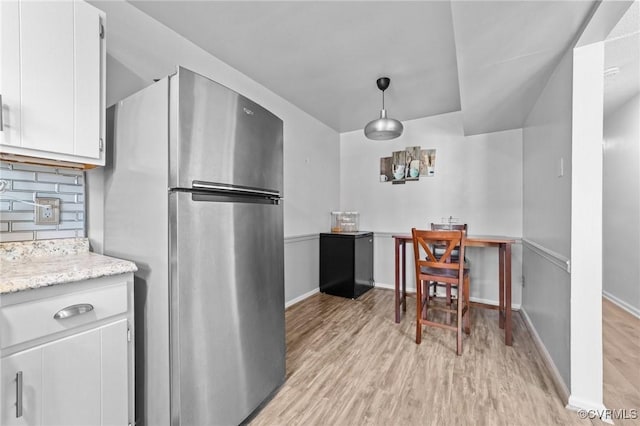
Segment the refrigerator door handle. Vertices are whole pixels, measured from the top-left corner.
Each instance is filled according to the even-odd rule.
[[[280,195],[279,191],[235,185],[228,184],[214,183],[199,181],[192,181],[192,189],[196,189],[223,193],[231,195],[231,194],[256,196],[279,199]]]

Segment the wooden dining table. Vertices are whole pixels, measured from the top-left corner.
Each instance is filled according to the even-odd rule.
[[[511,268],[511,245],[516,242],[516,238],[501,236],[468,236],[464,247],[497,247],[499,255],[498,276],[499,293],[498,314],[499,327],[505,331],[505,345],[512,346],[512,314],[511,305],[512,291]],[[401,319],[401,310],[406,313],[406,243],[412,244],[412,236],[408,234],[396,234],[392,236],[395,241],[395,322],[399,323]]]

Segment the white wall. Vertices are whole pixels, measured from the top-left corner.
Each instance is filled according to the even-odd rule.
[[[285,285],[287,297],[295,298],[317,288],[317,270],[308,270],[300,265],[306,265],[306,259],[318,254],[304,239],[290,238],[325,231],[329,225],[329,211],[339,206],[339,137],[338,133],[238,71],[212,56],[194,44],[143,13],[128,3],[121,1],[92,1],[90,2],[107,13],[107,49],[108,53],[107,98],[112,103],[140,89],[147,83],[175,72],[176,66],[181,65],[204,75],[250,98],[270,110],[284,121],[284,232],[287,246],[285,259],[286,267]],[[88,231],[93,247],[102,248],[102,218],[94,211],[103,207],[93,203],[89,206],[91,219]],[[98,200],[102,191],[102,178],[100,172],[89,172],[88,182],[89,200]],[[301,246],[296,249],[290,248],[292,244]],[[301,277],[308,277],[306,281],[300,281]]]
[[[394,286],[394,262],[392,233],[410,233],[411,227],[426,228],[432,222],[440,222],[443,217],[453,216],[468,224],[470,235],[504,235],[519,238],[522,234],[522,131],[515,130],[464,137],[461,114],[457,112],[403,122],[405,129],[401,138],[389,141],[374,141],[366,139],[362,130],[341,134],[341,152],[340,209],[360,211],[360,230],[375,231],[375,280],[379,285]],[[403,150],[409,146],[420,146],[424,149],[436,148],[435,175],[400,185],[379,181],[380,158],[390,156],[393,151]],[[498,270],[497,249],[469,248],[468,255],[472,263],[472,275],[471,296],[476,300],[497,304],[497,288]],[[521,302],[521,276],[522,254],[521,245],[513,246],[513,303],[517,308]],[[410,261],[408,267],[410,274],[408,286],[415,289]]]
[[[603,166],[604,170],[603,195],[603,294],[636,315],[640,317],[640,264],[638,260],[640,256],[640,94],[634,97],[604,119],[604,157]]]
[[[602,207],[602,87],[603,53],[601,42],[566,51],[527,119],[524,130],[524,219],[523,240],[525,248],[523,311],[547,355],[569,406],[574,408],[601,409],[602,405],[601,261]]]
[[[602,283],[603,177],[602,168],[604,39],[632,2],[608,2],[594,4],[594,12],[578,39],[575,48],[568,49],[550,79],[526,121],[524,131],[524,203],[525,285],[523,312],[543,350],[549,357],[556,377],[570,408],[602,409]],[[564,176],[559,179],[552,177],[558,175],[560,158],[564,159]],[[559,273],[562,264],[570,258],[569,274]],[[540,295],[553,296],[552,302]]]
[[[544,252],[555,253],[567,260],[571,256],[571,164],[572,76],[573,70],[571,49],[563,57],[526,120],[523,133],[524,147],[524,201],[523,238],[525,242],[525,251],[523,308],[551,357],[568,391],[571,379],[570,372],[570,276],[567,270],[562,271],[552,260],[553,256],[546,257],[526,244],[528,240],[543,248]],[[563,162],[563,176],[559,176],[561,158]]]

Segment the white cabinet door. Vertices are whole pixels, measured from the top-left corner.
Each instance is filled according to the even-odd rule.
[[[112,324],[90,331],[59,340],[43,347],[42,361],[42,413],[43,423],[49,425],[81,426],[90,425],[128,425],[128,365],[127,320],[123,319]]]
[[[105,106],[102,95],[102,66],[103,62],[102,55],[103,51],[102,47],[101,30],[102,20],[96,8],[84,2],[74,2],[75,9],[74,32],[75,36],[74,51],[75,62],[74,77],[75,84],[74,93],[74,109],[75,146],[74,154],[79,156],[100,159],[101,140],[104,136],[102,130],[104,126],[103,121]]]
[[[5,357],[1,361],[2,376],[0,424],[8,426],[57,425],[73,426],[100,425],[127,425],[129,416],[127,320],[122,319],[108,325],[71,336]],[[17,412],[17,402],[21,398],[23,411]],[[21,373],[21,390],[18,384],[18,373]]]
[[[101,376],[101,341],[100,330],[98,329],[59,340],[43,346],[42,365],[42,414],[43,424],[50,425],[84,426],[100,424]]]
[[[24,0],[18,1],[0,2],[1,38],[1,60],[0,93],[2,97],[4,127],[0,141],[4,153],[89,164],[104,165],[103,141],[104,137],[104,63],[105,55],[103,34],[104,14],[96,8],[82,1],[61,0],[57,1],[39,1]]]
[[[43,2],[35,1],[20,1],[21,100],[21,123],[22,147],[58,153],[74,153],[74,54],[73,50],[74,38],[74,2],[64,1]]]
[[[102,373],[102,425],[127,425],[129,421],[129,393],[125,391],[129,388],[128,352],[127,328],[127,321],[124,319],[101,329],[102,365],[101,369]]]
[[[20,24],[19,3],[11,1],[0,1],[0,76],[1,116],[2,130],[0,134],[0,144],[17,147],[21,147],[20,128],[21,103],[20,94],[20,49],[19,28]]]
[[[0,417],[0,424],[8,426],[32,426],[41,425],[41,395],[42,373],[42,348],[35,348],[2,358],[0,362],[1,380],[0,394],[2,401]],[[17,408],[21,401],[21,409]]]

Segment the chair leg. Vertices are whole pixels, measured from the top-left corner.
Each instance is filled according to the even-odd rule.
[[[417,280],[416,297],[416,344],[420,344],[421,342],[422,326],[421,322],[422,312],[422,281]]]
[[[465,303],[463,304],[467,307],[467,311],[464,320],[465,333],[468,335],[470,334],[471,324],[470,318],[471,314],[470,305],[470,279],[468,276],[464,279],[463,288],[463,295]]]
[[[445,284],[446,290],[446,305],[448,309],[451,309],[452,304],[451,289],[451,284],[447,283]],[[451,324],[451,313],[447,312],[446,321],[447,324]]]
[[[422,288],[422,318],[426,320],[427,318],[427,314],[429,302],[429,294],[430,282],[428,281],[423,281],[421,282]]]
[[[462,313],[463,305],[462,301],[460,297],[458,297],[457,310],[456,309],[457,317],[456,329],[457,345],[457,349],[456,353],[458,356],[462,355]]]

